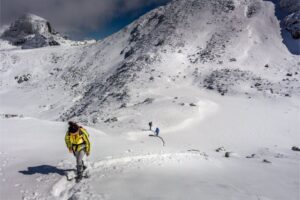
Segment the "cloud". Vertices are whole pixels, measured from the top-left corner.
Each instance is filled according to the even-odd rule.
[[[156,5],[167,2],[169,0],[1,0],[1,25],[9,24],[24,13],[32,13],[40,16],[48,20],[58,31],[66,33],[83,32],[98,30],[115,18],[121,16],[125,15],[128,13],[147,6]]]

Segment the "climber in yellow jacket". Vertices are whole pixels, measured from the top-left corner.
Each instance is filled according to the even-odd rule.
[[[77,170],[77,176],[79,179],[82,178],[82,174],[83,172],[86,168],[85,164],[84,166],[83,158],[85,154],[89,157],[90,151],[90,146],[89,135],[87,131],[82,127],[75,123],[70,121],[69,123],[69,127],[65,137],[65,141],[70,153],[73,153],[76,158]]]

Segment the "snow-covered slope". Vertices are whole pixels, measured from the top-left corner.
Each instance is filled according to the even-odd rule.
[[[142,199],[244,199],[248,200],[265,199],[279,200],[284,199],[299,200],[299,165],[300,153],[291,150],[292,146],[299,146],[299,116],[300,108],[291,103],[283,100],[271,101],[266,99],[262,100],[251,100],[203,93],[199,95],[194,91],[193,95],[197,95],[199,99],[197,106],[185,109],[191,109],[195,112],[193,116],[177,115],[172,116],[173,120],[185,118],[185,122],[161,131],[161,135],[166,143],[164,147],[158,138],[147,136],[152,133],[147,130],[146,123],[143,130],[124,126],[120,137],[111,136],[111,132],[102,132],[88,127],[92,144],[91,157],[88,158],[88,169],[91,177],[77,184],[73,181],[68,182],[65,175],[75,168],[75,160],[72,154],[68,154],[64,141],[64,135],[67,128],[65,123],[44,121],[26,117],[4,118],[0,119],[1,136],[0,155],[1,159],[0,176],[1,185],[0,192],[2,199],[110,199]],[[157,115],[153,126],[158,125],[165,116]],[[159,108],[149,105],[149,110],[153,111]],[[226,152],[230,152],[228,159],[224,156]],[[176,105],[173,105],[173,111],[176,111]]]
[[[148,13],[119,32],[95,44],[77,47],[52,47],[35,50],[23,50],[1,51],[1,100],[2,112],[9,113],[16,113],[53,119],[78,119],[88,124],[102,124],[116,118],[124,110],[135,110],[138,105],[147,104],[148,100],[155,104],[163,100],[167,103],[172,103],[172,98],[164,94],[158,95],[152,91],[157,88],[178,88],[178,94],[188,86],[210,89],[223,95],[241,95],[248,97],[264,96],[266,97],[299,96],[300,91],[299,84],[300,61],[299,56],[292,56],[282,42],[279,25],[274,13],[274,7],[272,3],[258,0],[254,1],[239,1],[225,0],[202,1],[194,0],[182,1],[178,0],[156,9]],[[26,99],[30,99],[30,103],[25,103]],[[22,105],[21,109],[14,105]],[[126,122],[134,120],[130,118]]]

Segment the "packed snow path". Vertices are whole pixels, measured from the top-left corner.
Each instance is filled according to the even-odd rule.
[[[183,153],[169,153],[153,154],[143,155],[124,157],[112,159],[108,159],[96,162],[90,163],[90,166],[88,170],[91,178],[84,179],[79,183],[75,183],[75,181],[68,181],[66,177],[62,177],[53,187],[51,192],[53,196],[58,197],[61,199],[72,199],[76,197],[76,199],[86,198],[90,199],[91,198],[99,199],[102,195],[97,195],[97,191],[91,191],[92,189],[88,186],[97,185],[101,185],[106,183],[106,178],[118,178],[115,176],[122,176],[126,173],[138,172],[149,174],[153,173],[153,169],[150,168],[154,167],[156,171],[158,168],[167,164],[178,163],[183,162],[189,160],[204,159],[208,159],[206,153],[194,153],[187,152]],[[60,164],[64,166],[64,162]],[[165,175],[161,174],[162,178]],[[103,195],[105,192],[103,190]]]
[[[42,195],[32,192],[37,196],[27,195],[24,199],[171,199],[196,199],[200,198],[209,199],[279,199],[284,198],[284,194],[277,190],[278,184],[285,190],[291,190],[292,188],[286,186],[292,180],[291,176],[289,181],[281,181],[282,177],[289,176],[293,174],[294,167],[281,164],[282,158],[277,158],[275,165],[276,166],[261,162],[259,157],[252,159],[242,158],[237,156],[230,160],[224,157],[223,154],[210,156],[202,152],[192,151],[190,152],[170,153],[150,154],[108,159],[96,162],[91,162],[89,168],[90,178],[84,179],[79,183],[75,183],[75,181],[68,181],[64,175],[54,184],[51,190],[51,196]],[[67,161],[58,164],[60,166],[69,168],[72,164]],[[291,157],[285,157],[286,161],[296,164]],[[278,175],[274,177],[274,172]]]

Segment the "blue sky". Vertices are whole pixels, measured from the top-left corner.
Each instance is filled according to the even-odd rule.
[[[167,4],[164,2],[162,2],[158,4],[154,4],[137,9],[126,13],[120,16],[114,18],[109,22],[108,22],[98,29],[93,31],[87,32],[84,36],[86,38],[101,39],[106,37],[118,31],[130,23],[144,14],[157,7],[161,5]],[[76,37],[76,36],[74,38],[80,39],[83,37],[82,36]]]

